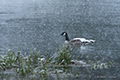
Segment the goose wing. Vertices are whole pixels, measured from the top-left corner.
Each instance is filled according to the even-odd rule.
[[[75,38],[71,41],[78,41],[78,40],[82,43],[94,43],[96,41],[91,39],[89,40],[88,40],[84,38]]]

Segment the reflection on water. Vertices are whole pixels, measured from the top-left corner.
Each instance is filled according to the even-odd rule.
[[[84,58],[88,53],[90,55],[90,59],[101,60],[110,61],[108,60],[119,62],[120,58],[119,52],[120,53],[119,47],[120,49],[120,22],[120,1],[118,0],[112,1],[114,0],[103,0],[105,1],[97,0],[43,0],[32,0],[31,2],[28,0],[24,1],[24,0],[13,1],[13,0],[9,1],[7,0],[1,1],[0,10],[0,52],[3,53],[6,47],[8,49],[10,48],[16,51],[17,51],[19,47],[23,52],[27,52],[30,50],[29,48],[37,50],[41,50],[42,54],[46,54],[47,50],[51,50],[53,54],[54,53],[56,52],[58,45],[62,46],[64,42],[64,38],[60,36],[61,32],[65,31],[68,32],[69,36],[71,39],[75,37],[84,37],[90,39],[95,39],[96,43],[92,45],[80,47],[82,48],[75,52],[75,55],[83,54]],[[97,58],[95,57],[98,56]]]

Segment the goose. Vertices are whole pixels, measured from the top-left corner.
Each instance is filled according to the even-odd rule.
[[[74,46],[75,45],[84,45],[88,44],[93,43],[96,41],[91,39],[88,40],[84,38],[74,38],[71,40],[70,41],[67,33],[68,32],[62,32],[62,34],[60,35],[65,36],[65,45],[67,45],[68,47],[69,44]]]

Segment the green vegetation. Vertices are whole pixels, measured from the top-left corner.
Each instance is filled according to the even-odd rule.
[[[56,62],[56,64],[61,65],[66,65],[71,63],[72,57],[72,52],[71,52],[64,47],[60,50],[58,50],[58,51],[54,57]]]
[[[50,76],[57,76],[59,78],[63,77],[64,80],[67,76],[69,78],[71,75],[72,77],[77,75],[78,77],[78,72],[77,74],[75,69],[74,72],[74,74],[69,69],[72,67],[74,70],[76,66],[79,67],[77,66],[81,67],[81,65],[85,65],[86,68],[87,66],[87,64],[83,62],[75,60],[72,60],[73,55],[72,52],[64,47],[62,49],[58,48],[57,54],[56,52],[54,55],[51,55],[51,53],[49,50],[48,53],[47,52],[46,57],[42,57],[41,53],[39,50],[38,52],[34,51],[32,53],[32,50],[29,54],[27,53],[24,54],[20,51],[19,51],[16,53],[11,50],[6,51],[4,54],[5,55],[0,55],[0,71],[2,72],[4,71],[13,69],[14,70],[14,74],[25,77],[28,76],[28,78],[32,78],[32,79],[36,77],[42,79],[46,79]],[[105,63],[100,63],[99,61],[95,62],[93,62],[89,60],[90,68],[95,69],[99,69],[108,68],[114,63],[109,62]],[[79,55],[78,57],[80,57]],[[86,60],[88,60],[87,58]],[[85,76],[84,74],[83,76]]]

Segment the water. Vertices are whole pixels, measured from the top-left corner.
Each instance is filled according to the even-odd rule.
[[[18,1],[10,0],[12,1],[6,0],[1,0],[0,11],[0,50],[1,54],[5,52],[5,48],[15,50],[13,51],[18,51],[19,47],[22,52],[28,52],[31,50],[29,49],[36,50],[41,50],[41,54],[46,54],[47,50],[51,50],[52,53],[55,53],[59,44],[61,47],[64,43],[64,37],[60,36],[60,34],[64,31],[68,32],[68,34],[70,38],[71,39],[75,37],[83,37],[89,39],[94,39],[96,40],[95,44],[90,45],[86,46],[82,46],[79,50],[75,52],[75,55],[83,54],[83,57],[79,58],[81,59],[85,59],[86,55],[89,54],[89,59],[108,61],[113,61],[119,63],[120,63],[120,33],[120,1],[118,0],[103,0],[105,1],[97,0],[30,0],[32,1],[26,0],[27,1],[21,0],[16,0]],[[120,77],[119,72],[120,74],[120,71],[116,71],[119,67],[114,70],[114,74],[115,74]],[[113,72],[109,73],[113,75]]]

